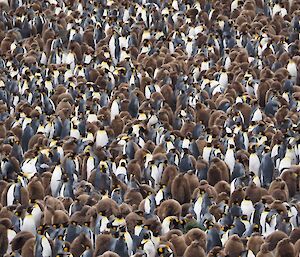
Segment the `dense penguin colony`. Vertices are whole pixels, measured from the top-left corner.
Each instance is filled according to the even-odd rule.
[[[298,257],[300,252],[300,206],[299,200],[300,176],[300,55],[300,0],[134,0],[42,0],[2,0],[0,18],[0,256],[45,257],[132,257],[214,257]]]

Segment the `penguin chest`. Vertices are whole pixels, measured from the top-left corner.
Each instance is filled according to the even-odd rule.
[[[71,78],[73,75],[73,73],[71,69],[69,70],[67,70],[64,75],[65,82],[66,81],[68,81],[70,77]]]
[[[76,129],[71,129],[70,133],[70,137],[75,137],[73,138],[79,139],[80,137],[80,132]]]
[[[101,233],[108,230],[108,232],[109,230],[107,227],[107,226],[109,223],[109,221],[107,217],[103,216],[101,220],[100,231]]]
[[[237,178],[236,178],[231,182],[230,187],[230,192],[232,193],[236,188],[238,184]]]
[[[194,211],[197,217],[197,221],[200,221],[201,214],[202,208],[203,199],[202,196],[199,196],[194,205]]]
[[[16,236],[16,232],[14,230],[10,229],[8,229],[7,232],[8,244],[8,248],[7,252],[11,252],[12,251],[11,247],[11,243],[15,236]]]
[[[33,158],[35,159],[30,159],[25,161],[23,164],[21,169],[25,176],[29,179],[35,175],[36,172],[37,174],[37,170],[35,165],[37,160],[37,157]]]
[[[244,149],[248,149],[249,145],[249,139],[247,133],[248,132],[243,132],[242,136],[243,136]]]
[[[77,76],[79,77],[82,76],[80,77],[85,77],[85,74],[84,69],[78,69]]]
[[[109,42],[109,46],[110,54],[113,59],[115,59],[115,38],[116,37],[112,36]]]
[[[67,188],[66,182],[65,184],[64,182],[61,186],[60,190],[59,191],[59,196],[64,197],[66,197],[65,192]]]
[[[24,131],[27,125],[31,123],[32,119],[30,118],[25,118],[22,125],[22,130]]]
[[[26,215],[23,221],[23,222],[22,226],[21,231],[26,231],[31,232],[34,236],[36,233],[36,228],[35,221],[33,217],[33,215],[29,215],[31,214],[27,215]]]
[[[273,146],[271,153],[271,157],[273,158],[277,156],[278,156],[279,150],[279,145],[277,144]]]
[[[294,164],[296,164],[296,152],[294,148],[290,149],[287,149],[285,156],[286,157],[290,159],[291,159],[291,163]]]
[[[9,188],[7,192],[7,206],[13,205],[15,197],[14,194],[16,185],[14,184],[12,184]]]
[[[129,233],[127,232],[125,232],[124,235],[125,241],[127,245],[128,251],[128,255],[130,256],[132,255],[133,247],[133,241]]]
[[[109,141],[108,135],[107,134],[105,130],[101,130],[97,132],[96,139],[96,146],[99,147],[103,147],[107,145]]]
[[[156,204],[157,206],[160,205],[161,201],[164,200],[164,193],[162,189],[160,189],[157,193],[155,197]]]
[[[155,185],[158,185],[160,181],[161,173],[159,171],[158,167],[155,165],[151,165],[151,176],[154,180],[155,181]]]
[[[224,63],[224,67],[227,71],[228,70],[231,64],[231,60],[230,57],[226,57]]]
[[[276,217],[274,214],[273,217],[271,219],[270,223],[267,222],[265,223],[266,229],[265,233],[263,235],[266,237],[271,234],[271,233],[275,231],[276,223]]]
[[[203,71],[207,71],[209,68],[209,62],[202,62],[201,65],[201,73]]]
[[[95,167],[95,165],[94,158],[90,156],[87,161],[87,179],[88,179],[91,173],[91,172]]]
[[[191,57],[193,52],[193,42],[188,42],[186,47],[186,51],[188,55],[188,57]]]
[[[287,66],[287,69],[290,75],[294,78],[297,76],[297,67],[295,63],[294,62],[290,62]]]
[[[228,83],[228,77],[227,73],[223,72],[220,74],[219,82],[222,87],[226,87]]]
[[[61,170],[60,166],[56,166],[53,172],[50,183],[51,191],[52,192],[52,196],[56,196],[59,188],[61,178],[62,174],[62,170]]]
[[[272,10],[272,16],[273,16],[278,13],[281,14],[281,8],[279,4],[275,4]]]
[[[42,256],[45,257],[51,257],[52,255],[52,250],[49,240],[44,236],[43,236],[41,241],[42,251]]]
[[[116,218],[112,223],[113,226],[120,226],[125,224],[125,219],[121,218],[122,219]]]
[[[167,141],[166,144],[167,148],[166,151],[167,153],[171,151],[169,150],[175,149],[175,148],[172,142],[171,141]]]
[[[249,163],[249,170],[250,172],[254,172],[257,177],[258,175],[258,173],[260,165],[260,161],[258,156],[256,155],[258,154],[250,154]]]
[[[231,175],[234,169],[235,161],[234,153],[232,149],[228,149],[226,152],[224,160],[225,162],[228,166],[230,170]]]
[[[241,207],[242,211],[244,215],[247,215],[249,221],[251,216],[251,215],[255,210],[251,201],[249,200],[244,200],[243,202],[242,200]]]
[[[190,143],[190,141],[189,140],[185,138],[182,142],[182,148],[184,148],[189,149]]]
[[[229,232],[231,230],[227,230],[229,231],[226,231],[227,232],[223,234],[221,240],[222,243],[224,246],[227,241],[229,236]]]
[[[156,252],[155,249],[154,244],[150,241],[152,240],[147,240],[147,243],[144,244],[144,251],[146,252],[147,256],[148,257],[155,257]]]
[[[127,176],[127,172],[126,168],[122,166],[118,166],[118,169],[117,167],[115,174],[117,175],[115,176],[119,176],[122,175]]]
[[[36,227],[38,227],[40,224],[41,219],[42,215],[42,212],[40,208],[36,203],[32,211],[33,218],[35,222]]]
[[[299,225],[299,215],[298,211],[295,206],[292,206],[290,210],[289,216],[291,217],[291,223],[294,227],[298,227]]]
[[[85,139],[83,140],[84,142],[87,141],[93,141],[94,139],[93,134],[90,132],[88,132]]]
[[[50,93],[53,91],[53,86],[51,82],[52,81],[45,81],[45,87],[46,87],[48,91],[48,96],[49,94]]]
[[[119,106],[117,102],[118,101],[113,101],[111,108],[111,122],[115,117],[115,116],[119,114]]]
[[[74,64],[75,60],[75,57],[73,53],[69,53],[66,55],[65,62],[65,63],[70,64]]]
[[[252,121],[261,121],[263,117],[262,118],[262,113],[259,108],[254,112],[252,119]]]
[[[18,104],[20,100],[19,96],[14,96],[13,99],[13,105],[16,106],[18,105],[16,104]]]
[[[211,148],[209,147],[205,147],[203,150],[203,159],[208,162],[209,162],[211,153]]]
[[[145,213],[149,214],[150,212],[151,214],[151,200],[148,196],[145,200],[144,207]]]
[[[264,211],[261,215],[260,220],[260,224],[262,229],[262,233],[263,235],[266,231],[266,218],[268,214],[268,212]]]
[[[292,165],[292,161],[290,157],[284,157],[280,162],[279,166],[279,170],[280,174],[286,169],[290,168]]]
[[[175,52],[175,48],[173,43],[171,40],[169,43],[169,49],[171,54]]]
[[[145,95],[146,99],[150,99],[151,97],[152,91],[150,87],[151,86],[146,86],[145,89]]]
[[[163,220],[162,227],[162,234],[164,234],[168,232],[169,230],[170,232],[170,219],[171,218],[167,217]]]
[[[47,64],[47,58],[45,52],[42,52],[40,60],[41,64],[45,64],[43,65]]]

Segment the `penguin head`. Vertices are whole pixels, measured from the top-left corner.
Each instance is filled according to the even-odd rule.
[[[65,242],[63,246],[63,250],[64,254],[63,252],[62,255],[63,257],[65,252],[66,253],[68,253],[70,250],[70,243],[69,242]]]
[[[243,215],[242,214],[241,219],[247,221],[248,219],[247,215]]]
[[[32,214],[33,208],[33,206],[29,206],[27,209],[27,213],[30,214]]]
[[[43,235],[48,228],[50,228],[50,226],[45,224],[44,225],[40,225],[37,229],[37,233],[40,235]]]

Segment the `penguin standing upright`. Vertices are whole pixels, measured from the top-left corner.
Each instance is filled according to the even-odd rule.
[[[253,172],[256,176],[259,176],[260,160],[256,152],[255,153],[255,148],[252,148],[252,150],[250,154],[249,161],[249,172]]]
[[[60,165],[59,164],[55,166],[52,174],[50,184],[52,196],[57,197],[58,195],[59,190],[61,182],[62,176],[63,173]]]
[[[114,31],[109,42],[109,47],[110,55],[115,66],[119,61],[120,59],[120,51],[121,53],[120,47],[119,36],[117,31],[115,29]]]
[[[274,164],[271,157],[271,152],[270,152],[263,154],[259,169],[260,177],[260,181],[262,186],[264,187],[268,187],[271,183],[273,178]]]
[[[234,169],[235,163],[234,146],[235,145],[229,145],[227,150],[225,156],[224,160],[227,165],[228,165],[230,172],[230,174],[232,174]]]

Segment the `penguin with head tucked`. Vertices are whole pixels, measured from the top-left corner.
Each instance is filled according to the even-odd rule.
[[[177,200],[180,204],[182,204],[190,202],[191,196],[190,186],[189,182],[185,176],[181,173],[174,178],[171,188],[171,192],[173,199]]]
[[[37,176],[34,176],[30,181],[27,186],[27,188],[29,196],[31,202],[35,202],[37,200],[43,200],[44,198],[44,188],[40,180]]]
[[[233,236],[230,236],[225,244],[225,254],[228,254],[230,256],[240,256],[241,254],[244,250],[244,245],[240,238],[236,235],[231,235]]]
[[[70,251],[73,255],[74,256],[80,257],[84,252],[84,251],[92,248],[91,241],[87,238],[85,234],[79,234],[81,235],[77,236],[71,244],[70,249]]]
[[[205,256],[205,252],[203,248],[202,248],[197,240],[194,241],[189,245],[185,251],[183,256],[185,257],[189,257],[197,255],[198,256],[204,257]]]
[[[269,244],[267,243],[263,243],[260,247],[260,249],[256,256],[263,257],[269,257],[274,256],[272,252],[272,251],[269,250]]]
[[[164,220],[167,216],[177,216],[178,218],[181,216],[182,210],[182,206],[176,200],[172,199],[170,199],[163,201],[161,204],[157,209],[157,214],[160,219],[160,220]]]
[[[291,243],[289,238],[285,238],[278,242],[278,243],[275,249],[275,256],[295,256],[295,249],[293,244]]]

